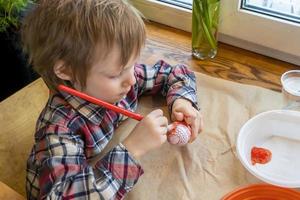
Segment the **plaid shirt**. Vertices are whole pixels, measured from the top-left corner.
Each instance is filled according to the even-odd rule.
[[[35,138],[35,143],[27,163],[27,172],[26,183],[27,197],[29,200],[40,199],[74,199],[78,200],[89,199],[123,199],[124,195],[130,191],[143,173],[143,171],[139,163],[126,149],[121,143],[116,146],[111,150],[101,159],[96,162],[95,166],[89,165],[89,161],[97,156],[106,146],[113,136],[114,130],[123,119],[127,118],[113,111],[103,108],[79,98],[63,92],[50,95],[50,96],[47,104],[41,114],[37,122]],[[194,74],[185,67],[181,65],[172,67],[163,61],[159,61],[152,67],[147,67],[144,65],[135,65],[136,84],[131,89],[127,96],[118,102],[117,105],[132,111],[135,111],[137,107],[137,98],[142,94],[156,94],[160,91],[166,98],[170,110],[173,102],[178,98],[185,98],[190,100],[197,109],[196,85]]]

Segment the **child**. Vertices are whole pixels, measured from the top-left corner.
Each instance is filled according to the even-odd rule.
[[[126,193],[130,191],[143,173],[142,167],[137,160],[151,150],[159,147],[166,141],[167,119],[159,109],[155,110],[146,116],[136,126],[125,140],[116,146],[93,166],[89,166],[89,161],[97,156],[102,151],[113,136],[114,130],[125,117],[121,115],[56,89],[59,84],[64,84],[87,94],[132,111],[136,111],[137,103],[137,97],[144,93],[153,94],[160,92],[166,97],[173,121],[186,121],[192,128],[191,142],[195,139],[202,126],[202,119],[197,107],[195,77],[193,73],[183,66],[172,67],[161,60],[151,68],[135,63],[145,42],[145,28],[141,18],[136,10],[124,0],[40,0],[36,7],[25,17],[22,35],[24,43],[24,49],[28,52],[30,60],[51,91],[48,101],[37,122],[35,138],[35,143],[27,163],[27,170],[26,187],[28,199],[122,199]]]

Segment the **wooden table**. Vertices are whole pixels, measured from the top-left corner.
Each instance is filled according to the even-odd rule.
[[[0,199],[3,200],[25,200],[25,198],[18,193],[2,182],[0,180]]]

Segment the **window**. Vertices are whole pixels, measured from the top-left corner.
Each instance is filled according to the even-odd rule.
[[[265,55],[289,62],[300,65],[300,23],[296,21],[299,20],[300,0],[221,0],[221,8],[219,30],[219,40],[223,42],[259,53]],[[191,32],[191,10],[192,0],[130,0],[148,19],[187,31]],[[280,6],[280,4],[291,2],[290,7],[292,11],[286,8],[288,6]]]
[[[300,23],[300,0],[243,0],[241,4],[241,8],[247,10],[267,15],[286,20],[293,22]]]
[[[192,0],[159,0],[157,1],[163,2],[168,4],[173,5],[184,8],[189,9],[191,10],[192,8]]]
[[[181,3],[185,1],[187,1],[191,2],[193,0],[131,0],[132,4],[138,9],[142,12],[147,19],[161,23],[173,27],[187,31],[191,32],[192,12],[191,7],[192,9],[191,3],[189,8],[187,8],[187,3]]]

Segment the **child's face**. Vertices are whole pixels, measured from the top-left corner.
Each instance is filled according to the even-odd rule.
[[[105,101],[110,103],[114,103],[120,100],[128,93],[130,89],[136,82],[134,74],[134,65],[137,59],[134,55],[130,58],[126,66],[121,66],[120,61],[120,50],[115,45],[110,53],[104,59],[100,59],[94,63],[89,72],[87,76],[86,85],[85,89],[82,91],[87,94]],[[74,88],[79,89],[77,83]]]

